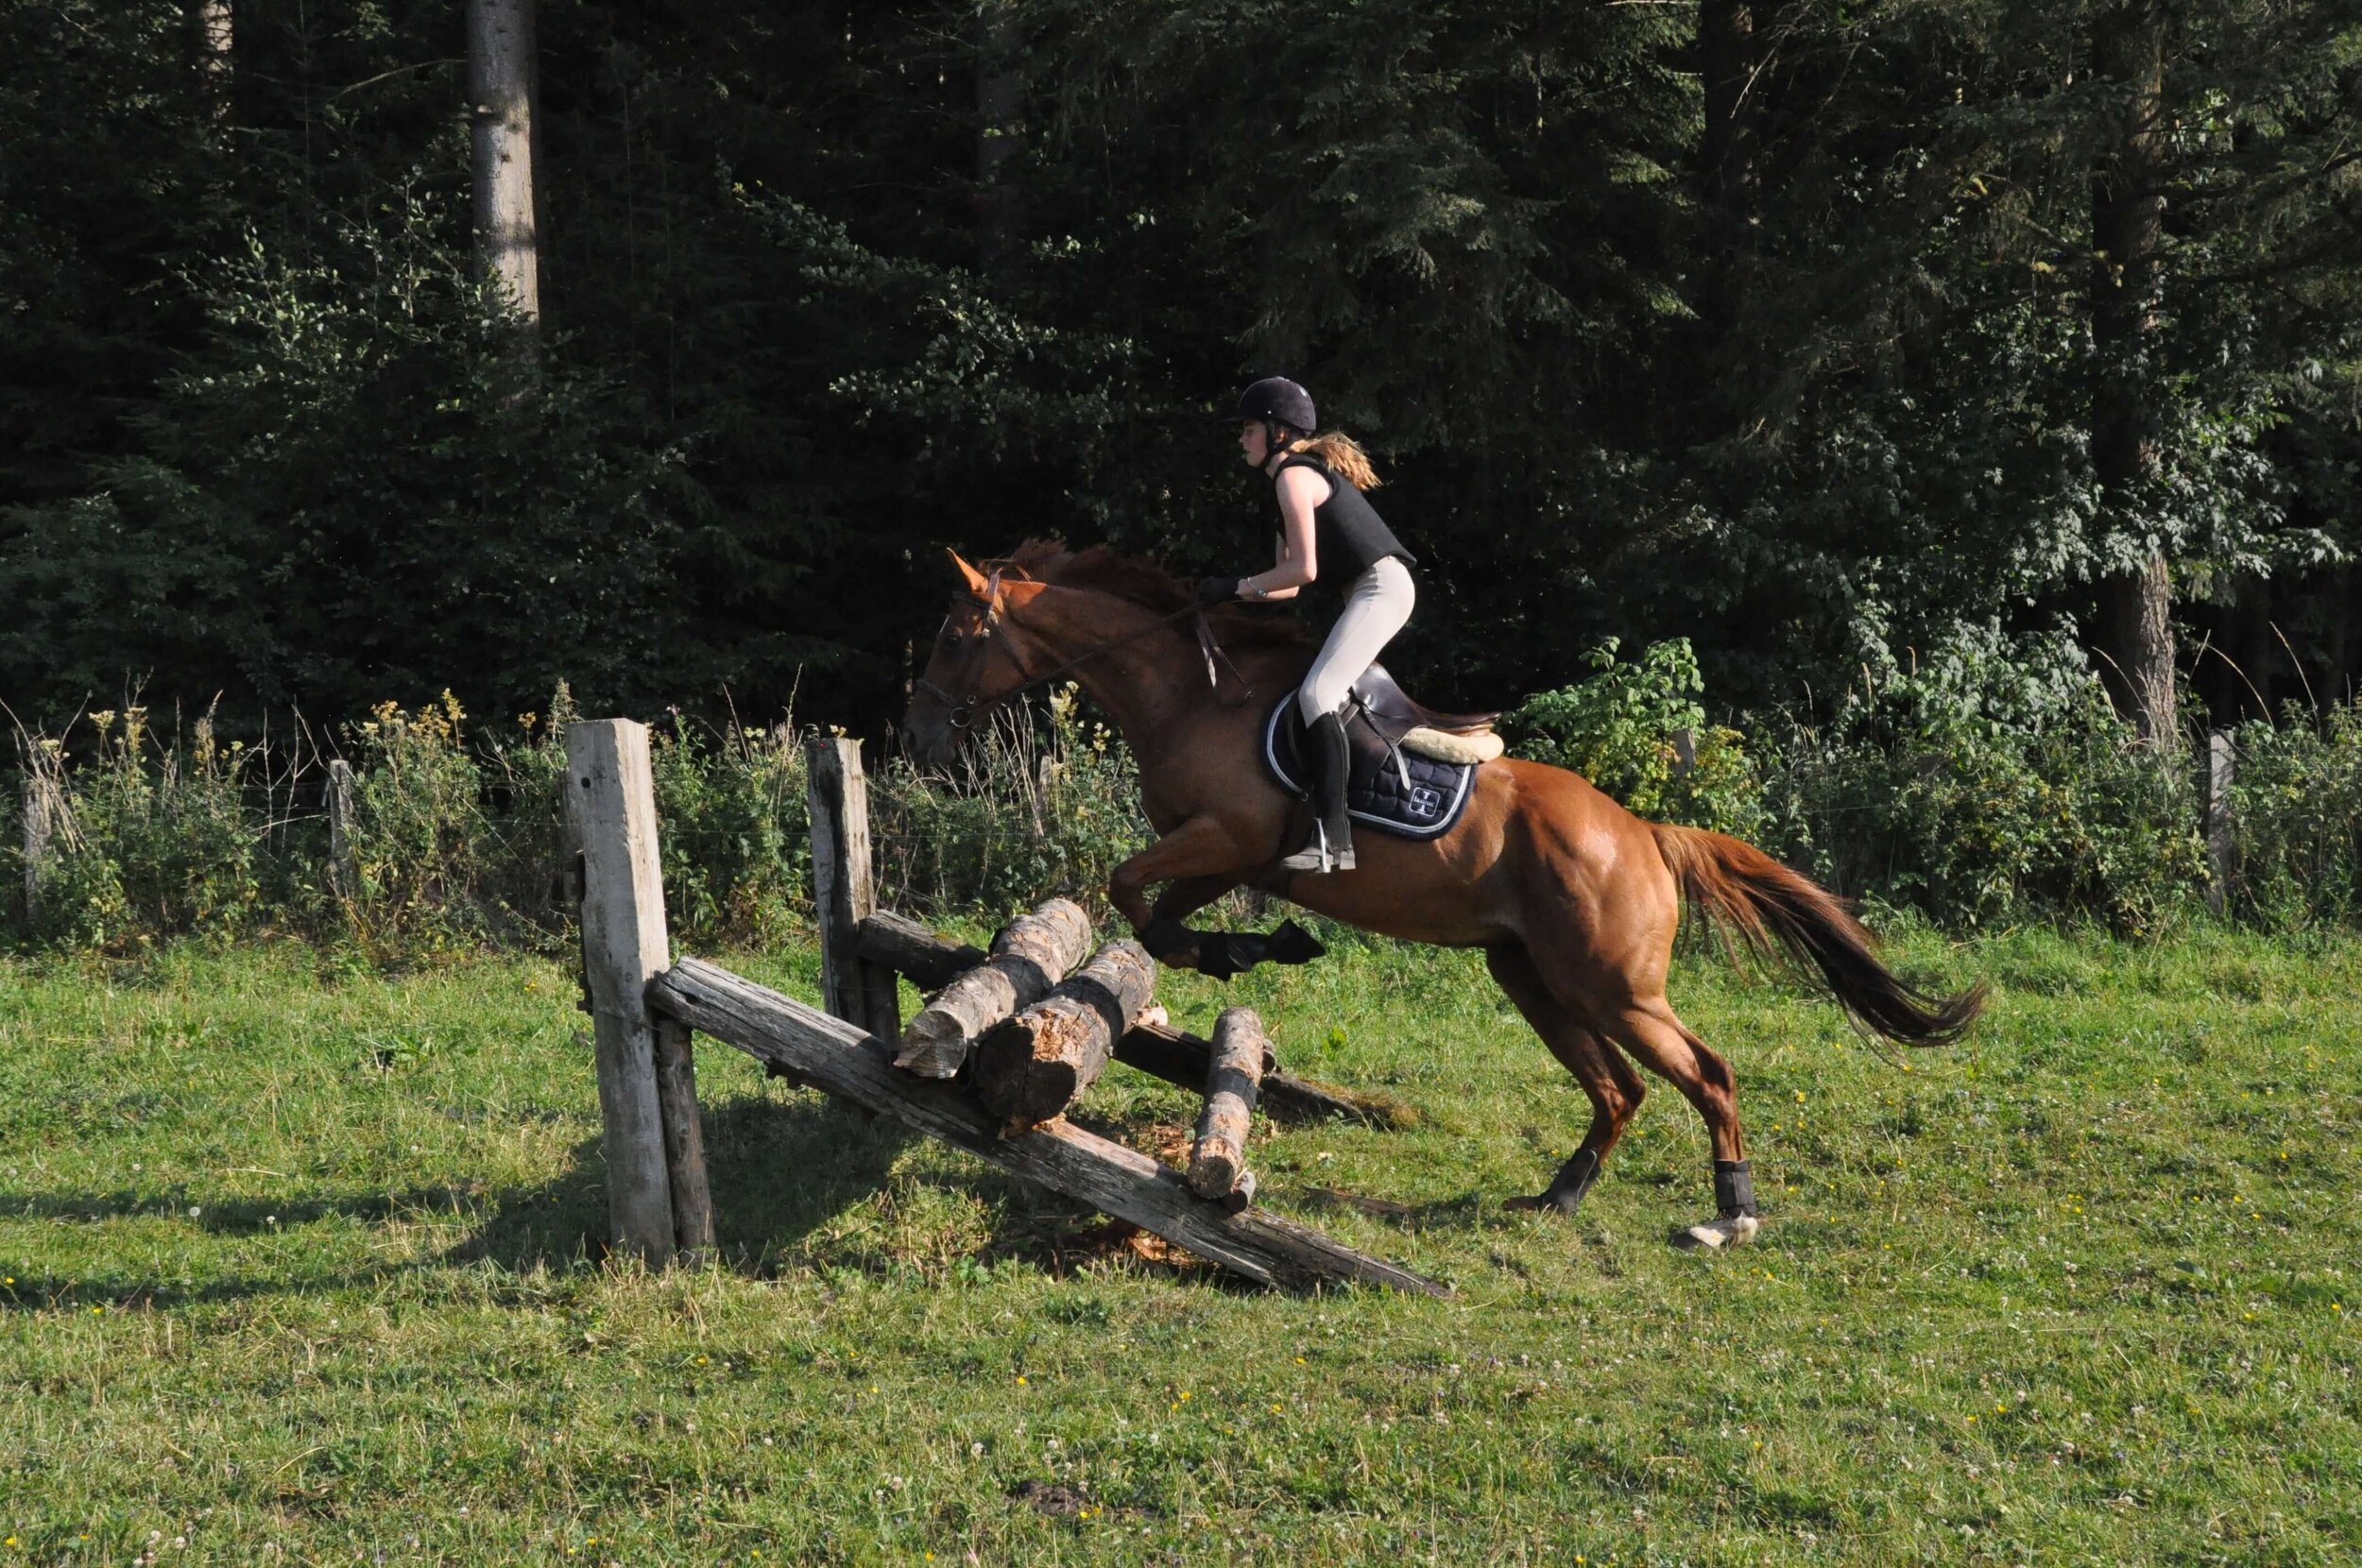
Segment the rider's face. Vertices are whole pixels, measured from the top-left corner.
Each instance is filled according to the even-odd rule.
[[[1246,421],[1241,424],[1240,442],[1243,461],[1249,466],[1261,467],[1268,458],[1269,454],[1266,431],[1260,421]]]

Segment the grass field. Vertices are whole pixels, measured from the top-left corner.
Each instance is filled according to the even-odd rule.
[[[1725,1256],[1676,1254],[1664,1235],[1709,1208],[1702,1128],[1670,1092],[1656,1094],[1579,1219],[1505,1213],[1581,1136],[1583,1099],[1464,956],[1373,947],[1240,982],[1298,1072],[1395,1094],[1423,1113],[1408,1132],[1330,1125],[1272,1132],[1254,1154],[1273,1203],[1454,1284],[1454,1300],[1258,1294],[1184,1261],[1151,1259],[1063,1203],[779,1084],[720,1047],[699,1054],[727,1268],[655,1278],[585,1254],[603,1217],[592,1075],[563,965],[509,960],[385,980],[297,946],[0,969],[0,1562],[795,1562],[2320,1563],[2362,1555],[2362,1425],[2353,1148],[2362,1124],[2362,944],[2196,936],[2152,949],[2029,931],[1958,949],[1921,934],[1895,950],[1920,978],[1994,980],[1991,1019],[1964,1046],[1891,1064],[1859,1046],[1833,1010],[1695,960],[1677,976],[1676,1004],[1737,1062],[1767,1227],[1758,1246]],[[1117,1068],[1085,1119],[1148,1147],[1194,1114],[1186,1096]],[[810,953],[734,958],[733,966],[811,997]],[[1164,988],[1179,1022],[1205,1027],[1226,993],[1180,976]]]

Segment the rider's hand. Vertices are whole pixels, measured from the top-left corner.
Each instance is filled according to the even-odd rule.
[[[1199,580],[1194,591],[1194,599],[1199,605],[1207,606],[1218,605],[1239,597],[1242,580],[1235,577],[1209,577]]]

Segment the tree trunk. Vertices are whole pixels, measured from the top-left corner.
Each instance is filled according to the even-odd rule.
[[[1012,0],[983,0],[976,14],[977,202],[980,246],[987,273],[1003,267],[1016,257],[1018,224],[1016,195],[1004,179],[1004,167],[1018,146],[1023,81],[1019,67],[1021,49]]]
[[[478,255],[484,266],[500,280],[514,308],[535,332],[539,325],[538,235],[535,223],[532,111],[536,46],[534,0],[469,0],[467,21],[473,170],[474,229]]]
[[[2091,178],[2094,245],[2093,329],[2097,361],[2092,415],[2092,453],[2104,520],[2117,531],[2138,535],[2142,491],[2156,469],[2148,351],[2158,324],[2153,297],[2164,230],[2162,110],[2164,24],[2156,0],[2131,0],[2095,18],[2092,30],[2093,64],[2097,77],[2122,90],[2121,116],[2102,140]],[[2100,582],[2097,642],[2109,689],[2146,741],[2169,746],[2178,743],[2170,573],[2162,546],[2150,543],[2143,565]]]
[[[1727,332],[1737,320],[1741,293],[1740,264],[1750,244],[1754,197],[1756,140],[1754,86],[1757,57],[1753,10],[1749,0],[1701,0],[1698,18],[1700,60],[1704,88],[1702,195],[1710,226],[1711,277],[1704,304],[1709,325],[1718,334]]]
[[[231,113],[234,82],[233,68],[234,22],[231,0],[201,0],[197,9],[198,44],[205,89],[215,120],[226,119]]]

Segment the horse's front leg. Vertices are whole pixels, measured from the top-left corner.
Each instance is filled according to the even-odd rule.
[[[1207,815],[1188,818],[1145,849],[1121,863],[1111,875],[1108,892],[1115,908],[1161,962],[1164,957],[1147,938],[1154,923],[1146,889],[1162,883],[1182,883],[1170,891],[1154,913],[1173,923],[1243,880],[1246,857],[1224,824]]]
[[[1225,980],[1268,959],[1299,964],[1323,955],[1322,946],[1289,921],[1272,934],[1197,931],[1181,924],[1187,917],[1243,883],[1252,868],[1237,851],[1235,839],[1222,824],[1204,817],[1188,820],[1151,847],[1120,866],[1111,878],[1110,895],[1153,958],[1169,966],[1196,969],[1213,979]],[[1170,884],[1150,912],[1144,889],[1161,882]],[[1220,861],[1220,870],[1201,869],[1210,861]]]

